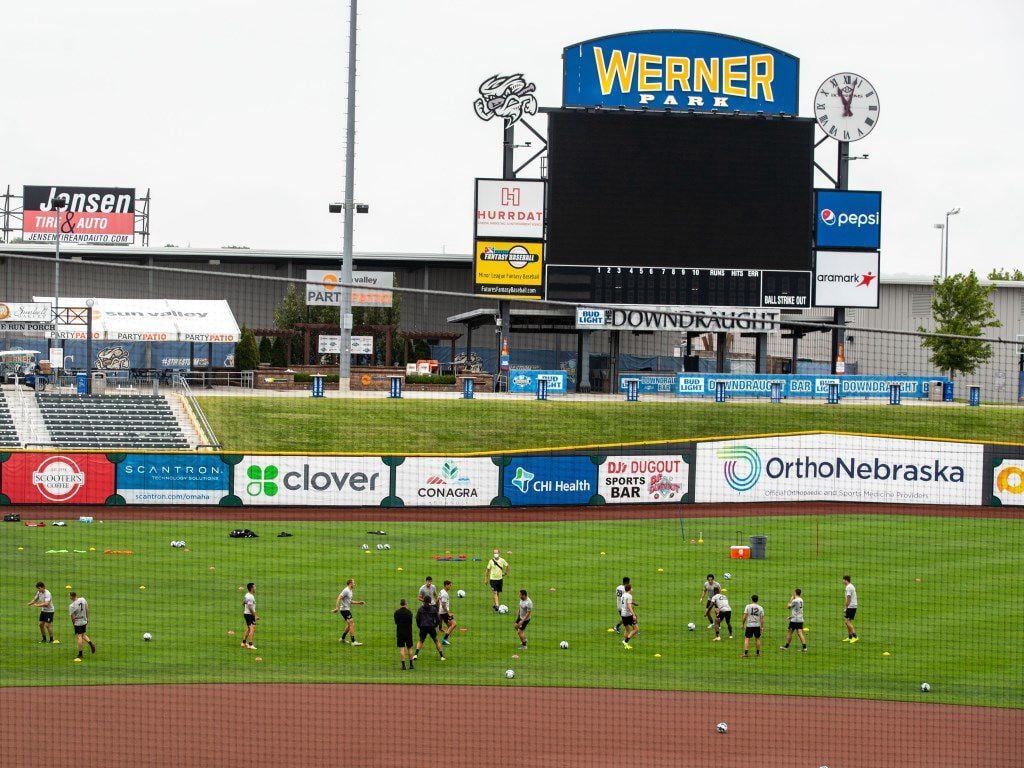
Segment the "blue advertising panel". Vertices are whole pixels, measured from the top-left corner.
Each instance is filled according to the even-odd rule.
[[[713,396],[716,392],[716,382],[723,381],[726,395],[745,397],[771,397],[772,382],[781,382],[781,396],[785,398],[792,397],[825,398],[829,395],[829,383],[839,383],[839,397],[870,397],[889,398],[891,383],[900,383],[903,397],[928,398],[930,387],[936,382],[943,386],[948,380],[940,377],[828,376],[755,374],[746,375],[681,373],[677,377],[676,394],[683,396]]]
[[[756,42],[715,33],[681,30],[653,30],[616,34],[571,45],[563,50],[563,104],[567,107],[616,107],[703,111],[718,111],[796,115],[798,111],[799,60],[794,56]]]
[[[146,454],[128,454],[124,460],[117,465],[116,482],[117,493],[129,504],[217,504],[228,492],[232,468],[216,455]]]
[[[652,393],[671,394],[675,391],[677,374],[673,373],[652,374],[630,373],[619,374],[618,392],[627,393],[627,381],[635,379],[638,383],[638,392],[643,393]]]
[[[881,213],[881,192],[818,189],[816,193],[815,241],[818,248],[840,248],[874,250],[880,249]]]
[[[547,394],[566,394],[568,385],[568,377],[566,371],[552,371],[513,369],[509,375],[509,393],[537,393],[538,387],[538,380],[542,378],[547,381]]]
[[[586,455],[557,457],[513,458],[504,470],[503,493],[514,506],[527,505],[574,505],[587,504],[597,492],[597,466]]]

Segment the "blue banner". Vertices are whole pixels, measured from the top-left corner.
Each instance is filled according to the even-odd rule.
[[[627,393],[627,381],[632,380],[637,380],[639,393],[651,393],[672,394],[676,389],[677,373],[664,373],[660,374],[648,373],[624,373],[619,375],[618,388],[619,393]]]
[[[880,249],[881,213],[881,192],[872,191],[825,190],[816,190],[816,247],[821,248],[841,248],[875,250]]]
[[[565,371],[549,371],[516,369],[509,372],[509,393],[536,393],[538,388],[538,380],[542,378],[548,382],[547,394],[566,394],[568,384],[568,377]]]
[[[561,457],[513,458],[504,470],[503,492],[513,506],[530,505],[586,505],[597,492],[597,466],[586,456]]]
[[[798,111],[799,60],[794,56],[749,40],[713,33],[679,30],[654,30],[611,35],[571,45],[563,50],[563,105],[569,107],[616,107],[702,111],[718,111],[796,115]]]
[[[128,454],[126,458],[117,465],[116,482],[117,493],[129,504],[217,504],[228,492],[232,468],[223,462],[220,455],[147,454]]]
[[[937,381],[943,386],[949,381],[941,377],[826,376],[754,374],[748,375],[708,375],[686,373],[677,375],[676,394],[684,396],[713,396],[715,392],[715,381],[724,381],[727,395],[746,397],[771,397],[771,382],[782,382],[782,397],[826,398],[828,394],[828,383],[839,382],[839,397],[871,397],[888,398],[890,394],[890,383],[900,383],[902,397],[927,398],[931,387]]]

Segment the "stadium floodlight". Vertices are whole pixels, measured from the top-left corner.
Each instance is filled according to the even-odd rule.
[[[955,207],[946,212],[946,217],[944,235],[944,251],[943,278],[948,277],[949,261],[949,217],[961,213],[960,207]]]

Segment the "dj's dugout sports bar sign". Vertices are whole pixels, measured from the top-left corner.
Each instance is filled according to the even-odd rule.
[[[0,505],[110,505],[376,507],[460,507],[749,502],[846,501],[888,503],[1011,506],[1024,506],[1024,445],[989,445],[826,433],[807,434],[657,445],[616,455],[585,451],[535,455],[378,457],[316,455],[127,454],[28,452],[0,454]]]

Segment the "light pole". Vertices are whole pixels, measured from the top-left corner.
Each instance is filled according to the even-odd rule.
[[[354,163],[356,86],[357,0],[350,0],[347,111],[346,136],[346,167],[344,197],[343,250],[341,276],[342,288],[339,312],[340,339],[339,392],[347,392],[350,388],[352,313],[351,303],[352,295],[352,284],[354,193]]]
[[[90,298],[85,301],[87,307],[86,322],[87,337],[86,340],[86,372],[87,376],[86,395],[92,395],[92,341],[93,331],[92,327],[94,299]]]
[[[946,219],[944,233],[945,245],[944,268],[943,278],[948,277],[949,259],[949,220],[950,216],[959,214],[961,210],[958,206],[946,212]]]
[[[943,277],[944,265],[944,243],[943,238],[945,227],[945,225],[941,223],[937,223],[932,226],[940,232],[940,257],[938,274]]]
[[[50,343],[48,349],[52,348],[57,336],[58,320],[59,298],[60,258],[60,247],[61,231],[60,214],[63,209],[68,206],[68,201],[58,195],[53,198],[53,209],[55,213],[56,224],[55,225],[55,273],[54,296],[53,312],[54,320],[54,332],[51,336]]]

